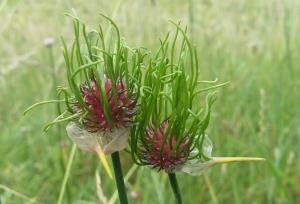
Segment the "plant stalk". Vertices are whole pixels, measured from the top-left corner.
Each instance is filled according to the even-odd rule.
[[[170,183],[172,187],[172,189],[176,199],[176,204],[182,204],[182,200],[180,191],[177,181],[175,173],[169,173],[168,175]]]
[[[61,204],[63,200],[63,198],[66,188],[68,180],[70,174],[71,168],[74,158],[76,151],[76,146],[77,145],[73,144],[70,155],[68,161],[67,167],[65,173],[61,187],[58,200],[57,203],[57,204]]]
[[[119,152],[116,152],[111,155],[114,171],[116,181],[119,197],[120,203],[123,204],[128,204],[127,196],[125,187],[124,180],[122,172],[121,165],[120,161]]]

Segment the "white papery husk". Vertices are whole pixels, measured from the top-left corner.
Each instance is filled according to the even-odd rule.
[[[187,173],[193,176],[199,176],[206,172],[208,169],[217,164],[222,164],[231,162],[250,161],[260,161],[265,160],[264,158],[252,157],[212,157],[213,144],[207,135],[205,135],[202,148],[202,153],[208,160],[195,159],[189,160],[182,165],[176,168],[176,171]],[[195,155],[198,153],[198,150],[193,150],[195,151],[190,154]]]
[[[70,122],[66,127],[67,133],[71,140],[81,149],[87,151],[93,151],[98,153],[101,149],[106,155],[122,150],[126,147],[129,133],[127,128],[123,127],[115,128],[111,130],[94,132],[89,132],[78,124],[74,122]]]
[[[197,176],[201,175],[208,169],[213,165],[214,165],[214,161],[212,157],[212,153],[213,145],[211,141],[207,135],[205,135],[202,148],[202,154],[206,157],[210,159],[206,161],[197,158],[190,160],[187,161],[182,165],[176,168],[176,171],[180,171],[186,173],[187,173],[193,176]],[[190,154],[195,155],[198,153],[198,150],[195,150]]]

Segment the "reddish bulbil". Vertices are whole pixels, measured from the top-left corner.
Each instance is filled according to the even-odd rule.
[[[108,119],[105,116],[103,108],[103,104],[101,102],[100,91],[96,81],[94,78],[89,82],[89,87],[86,83],[81,86],[81,93],[85,103],[89,107],[89,111],[87,115],[82,120],[88,131],[93,132],[111,130],[116,127],[127,127],[130,123],[135,112],[136,102],[133,98],[128,98],[124,82],[118,79],[115,85],[115,96],[113,96],[111,80],[105,77],[105,89],[106,95],[108,102],[108,108],[110,112],[112,119],[112,123],[109,123]],[[81,111],[82,109],[78,103],[77,104],[74,109],[77,112]]]
[[[158,129],[151,127],[147,128],[146,132],[146,136],[145,138],[148,145],[147,149],[143,153],[143,160],[150,165],[160,170],[164,170],[167,172],[172,172],[177,166],[186,162],[188,155],[188,144],[187,139],[182,139],[182,140],[177,149],[172,150],[176,145],[176,140],[174,136],[170,142],[170,135],[167,135],[166,141],[164,145],[161,153],[161,149],[163,142],[164,134],[168,125],[168,120],[162,122]],[[171,150],[170,143],[172,142],[172,148]]]

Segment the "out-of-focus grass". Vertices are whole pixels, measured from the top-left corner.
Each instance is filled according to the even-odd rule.
[[[166,0],[145,1],[125,0],[120,3],[114,19],[119,26],[123,35],[131,46],[145,46],[153,49],[158,43],[158,38],[172,27],[168,20],[180,20],[189,25],[193,41],[198,47],[201,69],[200,75],[204,79],[213,79],[217,77],[223,81],[231,80],[230,86],[219,91],[217,103],[214,109],[209,134],[215,145],[215,155],[230,156],[262,156],[268,160],[263,163],[239,163],[216,167],[209,171],[206,178],[178,174],[183,195],[184,203],[297,203],[300,198],[300,165],[297,161],[299,155],[300,117],[299,67],[300,41],[298,35],[300,31],[300,2],[293,0],[280,1],[276,0],[230,0],[224,1],[204,0],[200,1]],[[64,84],[64,71],[59,39],[61,35],[68,39],[72,38],[71,21],[62,14],[71,8],[75,8],[82,18],[93,27],[102,21],[98,13],[99,11],[111,16],[119,1],[45,0],[41,1],[33,0],[1,0],[0,5],[0,154],[0,184],[22,193],[43,203],[55,203],[57,199],[71,145],[64,131],[54,127],[46,136],[42,134],[42,125],[54,117],[55,108],[43,107],[24,117],[22,113],[28,106],[37,101],[49,99],[52,94],[51,68],[49,64],[48,52],[43,43],[46,37],[53,37],[58,42],[53,46],[58,80]],[[95,156],[77,151],[71,172],[64,201],[66,203],[97,203],[94,171],[100,166]],[[139,168],[130,180],[130,191],[140,193],[139,198],[130,198],[133,203],[173,203],[173,197],[165,175],[161,173],[156,174],[146,168]],[[0,189],[0,197],[3,203],[26,203],[29,202],[16,196],[9,191]],[[106,179],[106,175],[101,171],[102,187],[107,197],[111,196],[114,191],[113,181]],[[125,165],[124,172],[128,171],[132,164],[129,157],[125,152],[122,156]]]

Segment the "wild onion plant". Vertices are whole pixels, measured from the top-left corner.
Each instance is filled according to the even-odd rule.
[[[87,31],[85,24],[81,22],[76,15],[71,15],[73,19],[74,31],[74,43],[69,47],[62,38],[64,59],[65,59],[68,87],[58,87],[58,100],[46,101],[31,106],[26,112],[36,106],[47,103],[59,103],[59,116],[53,121],[46,125],[45,130],[58,123],[67,122],[66,130],[68,135],[77,146],[83,150],[96,152],[103,164],[108,174],[112,177],[105,155],[111,155],[121,204],[128,203],[124,183],[118,151],[122,150],[127,146],[129,138],[129,146],[133,161],[139,165],[146,165],[159,170],[164,170],[168,175],[177,203],[182,203],[181,196],[175,174],[177,172],[183,172],[192,175],[200,175],[207,169],[216,164],[235,161],[260,160],[262,158],[228,157],[212,157],[212,143],[207,134],[207,130],[210,120],[212,106],[216,99],[214,89],[224,86],[228,83],[214,84],[218,81],[199,81],[199,68],[196,48],[191,43],[187,35],[187,29],[182,29],[179,24],[174,23],[176,30],[173,36],[169,33],[163,39],[157,52],[154,56],[148,58],[141,49],[132,49],[125,44],[116,25],[110,18],[103,16],[110,24],[108,32],[104,32],[101,25],[98,30]]]
[[[139,102],[140,108],[137,117],[138,124],[133,126],[131,130],[130,144],[132,157],[135,162],[140,165],[147,165],[158,170],[163,170],[167,173],[175,195],[177,203],[182,203],[181,196],[175,174],[177,172],[183,172],[194,176],[200,175],[206,170],[215,164],[235,161],[258,160],[262,158],[228,157],[212,157],[212,143],[206,132],[209,124],[212,106],[215,101],[215,93],[209,91],[228,84],[224,83],[204,87],[201,85],[214,83],[217,81],[199,81],[199,68],[196,48],[192,46],[187,35],[186,29],[182,29],[179,24],[172,23],[176,26],[176,33],[171,37],[169,32],[161,42],[160,47],[156,54],[150,61],[146,68],[141,85]],[[204,100],[202,95],[208,92]],[[200,101],[205,101],[204,104]]]
[[[108,17],[102,15],[109,23],[106,33],[100,24],[99,29],[88,32],[84,23],[82,23],[76,15],[69,15],[73,18],[74,34],[74,41],[71,47],[67,46],[66,42],[62,39],[63,49],[63,54],[65,61],[68,87],[58,87],[58,100],[47,101],[35,104],[25,111],[26,112],[39,105],[47,103],[58,103],[60,112],[57,118],[45,126],[45,132],[53,125],[63,122],[67,122],[66,130],[69,137],[80,149],[88,151],[96,152],[103,164],[109,176],[112,177],[110,169],[105,156],[111,154],[120,199],[121,203],[128,203],[127,199],[121,167],[118,151],[122,150],[126,147],[129,133],[129,127],[133,125],[133,119],[138,109],[137,102],[139,95],[139,90],[138,85],[141,80],[141,69],[144,56],[140,49],[132,49],[128,47],[120,36],[119,30],[115,23]]]

